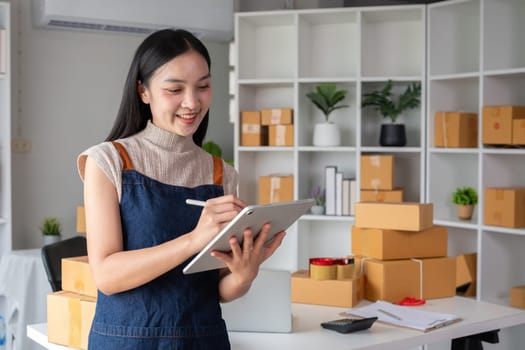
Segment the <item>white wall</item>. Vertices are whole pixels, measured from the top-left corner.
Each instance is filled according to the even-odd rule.
[[[27,139],[33,146],[29,153],[13,153],[12,163],[13,201],[13,249],[19,249],[40,247],[42,243],[38,226],[44,216],[56,216],[62,222],[64,237],[75,235],[76,206],[82,204],[82,185],[76,169],[76,157],[84,149],[103,140],[109,131],[117,111],[123,84],[134,51],[144,36],[138,36],[37,29],[32,27],[30,7],[31,0],[12,0],[14,46],[13,55],[13,104],[12,137]],[[213,140],[223,146],[224,158],[231,158],[233,151],[233,127],[228,121],[228,45],[224,43],[206,43],[212,57],[212,71],[214,91],[211,118],[207,139]]]

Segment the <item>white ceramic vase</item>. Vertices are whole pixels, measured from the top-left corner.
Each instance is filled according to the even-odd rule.
[[[50,244],[58,242],[61,240],[61,235],[43,235],[43,242],[44,246]]]
[[[311,207],[311,213],[315,215],[320,215],[324,214],[324,206],[322,205],[315,205]]]
[[[313,139],[313,146],[340,146],[340,135],[339,130],[337,125],[329,122],[324,123],[320,123],[316,124],[314,128]]]

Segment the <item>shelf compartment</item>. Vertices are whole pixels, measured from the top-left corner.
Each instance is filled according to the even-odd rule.
[[[525,105],[525,72],[519,72],[521,73],[511,74],[491,75],[484,78],[483,101],[484,105]]]
[[[329,121],[335,123],[339,128],[341,139],[341,146],[348,147],[356,147],[357,111],[357,89],[355,83],[337,83],[337,89],[344,89],[348,91],[345,99],[339,103],[350,106],[346,108],[337,109],[330,114]],[[299,110],[297,114],[300,118],[296,118],[297,136],[299,146],[311,146],[313,139],[313,132],[315,124],[325,122],[325,116],[306,96],[306,94],[315,90],[317,83],[301,83],[299,86]]]
[[[479,274],[480,282],[478,291],[482,300],[504,305],[509,305],[509,291],[511,287],[525,284],[525,275],[523,272],[523,266],[525,266],[525,254],[522,253],[525,249],[525,241],[521,235],[509,235],[487,230],[481,232],[481,260],[478,256],[478,268],[481,261],[480,269],[484,272]]]
[[[444,80],[433,80],[429,82],[429,87],[428,124],[428,144],[434,147],[435,121],[436,112],[465,112],[478,114],[478,125],[480,125],[479,108],[479,77],[469,77],[463,78]]]
[[[292,165],[295,163],[294,156],[294,152],[290,150],[287,152],[283,151],[275,152],[252,152],[244,151],[239,153],[239,159],[237,163],[239,175],[239,179],[243,179],[239,183],[239,197],[249,204],[258,203],[258,180],[259,176],[275,174],[288,174],[292,175],[296,172]],[[294,177],[294,188],[296,185],[297,179]]]
[[[294,108],[294,91],[293,84],[289,83],[266,83],[264,84],[247,84],[239,85],[239,111],[248,110],[253,111],[268,108]]]
[[[318,13],[309,13],[299,14],[298,24],[299,22],[299,77],[311,78],[320,77],[342,77],[355,78],[357,75],[357,55],[354,54],[359,51],[359,40],[358,33],[357,12],[353,10],[338,9],[337,11],[330,10],[330,11]]]
[[[455,256],[463,254],[473,253],[477,252],[478,247],[477,244],[478,236],[478,232],[476,228],[471,229],[458,227],[448,227],[448,256]]]
[[[471,220],[466,221],[458,220],[455,206],[452,202],[452,195],[456,188],[467,186],[474,188],[478,191],[479,187],[478,166],[479,158],[477,154],[437,153],[433,153],[429,155],[428,178],[428,201],[434,204],[434,219],[460,223],[471,224],[476,224],[478,220],[479,205],[476,206]]]
[[[351,229],[352,223],[347,221],[334,221],[299,221],[298,230],[298,240],[297,269],[308,269],[309,265],[309,258],[316,257],[345,257],[351,255]]]
[[[425,29],[424,14],[424,7],[418,6],[404,6],[406,7],[386,10],[375,8],[370,8],[361,12],[361,65],[362,76],[374,77],[423,76],[424,70],[424,53],[425,49],[424,38]],[[412,53],[407,56],[407,52]]]
[[[375,147],[379,146],[380,130],[382,123],[390,123],[390,119],[384,118],[372,105],[361,109],[361,144],[365,147]],[[422,143],[421,132],[421,109],[424,104],[424,87],[422,87],[421,105],[417,108],[404,111],[397,119],[396,123],[401,124],[405,124],[406,135],[407,139],[407,147],[421,147]],[[383,88],[387,81],[375,82],[364,83],[362,87],[362,94],[369,93],[375,90]],[[407,82],[403,82],[393,81],[392,94],[396,99],[408,87]]]
[[[480,47],[480,4],[478,0],[471,1],[459,1],[445,2],[432,5],[428,5],[429,12],[428,21],[428,42],[433,44],[429,46],[428,55],[429,69],[430,75],[440,75],[479,72],[480,68],[480,61],[479,57]]]
[[[266,15],[236,15],[236,19],[238,23],[237,29],[235,35],[238,47],[244,48],[239,50],[238,63],[238,79],[265,79],[292,78],[296,77],[297,55],[296,45],[290,45],[290,43],[296,42],[297,30],[296,15],[276,12]]]
[[[342,153],[340,152],[300,152],[298,156],[298,172],[299,198],[307,198],[311,197],[311,190],[318,185],[323,188],[325,188],[325,168],[328,166],[337,166],[337,170],[343,173],[343,178],[356,178],[356,156],[355,152]]]
[[[483,154],[483,188],[490,187],[525,187],[525,149],[522,154]]]
[[[422,163],[421,155],[418,153],[396,153],[394,156],[394,182],[395,188],[403,188],[404,191],[403,196],[403,201],[408,202],[423,202],[423,190],[421,181]],[[382,152],[374,152],[370,153],[362,153],[362,155],[369,154],[387,154]]]
[[[496,1],[484,1],[484,26],[483,30],[484,44],[484,70],[495,70],[521,68],[525,68],[525,47],[523,44],[523,34],[525,31],[525,24],[523,20],[523,15],[525,12],[525,2],[522,0],[500,0]]]

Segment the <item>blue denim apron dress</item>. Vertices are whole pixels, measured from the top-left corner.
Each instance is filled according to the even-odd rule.
[[[186,275],[182,271],[189,260],[174,269],[143,285],[134,289],[108,296],[99,291],[95,315],[89,337],[88,346],[89,350],[114,350],[137,349],[146,350],[159,349],[231,349],[225,324],[221,314],[218,289],[219,271],[215,270]],[[203,185],[193,188],[164,184],[135,171],[125,148],[119,142],[112,142],[119,152],[124,164],[122,175],[122,191],[120,207],[123,235],[124,251],[152,247],[173,239],[192,230],[197,224],[202,208],[184,204],[187,198],[204,200],[223,195],[222,178],[222,159],[214,157],[214,184]]]

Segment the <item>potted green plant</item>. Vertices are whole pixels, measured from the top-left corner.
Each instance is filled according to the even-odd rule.
[[[338,89],[336,83],[321,83],[316,86],[315,90],[306,94],[306,95],[315,106],[322,111],[325,117],[324,123],[317,123],[314,128],[313,139],[313,146],[338,146],[340,143],[340,134],[336,124],[332,123],[329,118],[331,113],[335,110],[348,107],[348,105],[342,104],[338,104],[346,98],[347,90],[342,89]]]
[[[421,94],[421,84],[416,82],[409,84],[403,93],[398,98],[396,102],[392,93],[393,81],[389,80],[383,88],[363,94],[362,107],[373,106],[385,119],[390,119],[391,123],[381,124],[380,139],[380,146],[406,146],[406,133],[404,124],[396,124],[396,121],[400,114],[409,109],[417,108],[420,104]]]
[[[44,245],[51,244],[60,241],[61,237],[61,225],[57,218],[53,217],[45,217],[39,227],[40,230],[43,236],[44,241]]]
[[[312,214],[318,215],[322,215],[324,213],[325,197],[325,191],[323,188],[322,190],[320,186],[315,186],[312,190],[311,195],[315,202],[314,206],[312,206],[311,210]]]
[[[223,158],[222,157],[222,148],[218,144],[213,141],[208,141],[204,143],[203,143],[202,147],[204,150],[212,155]],[[233,160],[225,160],[225,162],[233,166]]]
[[[478,203],[478,198],[476,190],[474,188],[467,186],[456,188],[452,196],[452,202],[456,205],[458,217],[463,220],[470,220],[472,216],[474,207]]]

